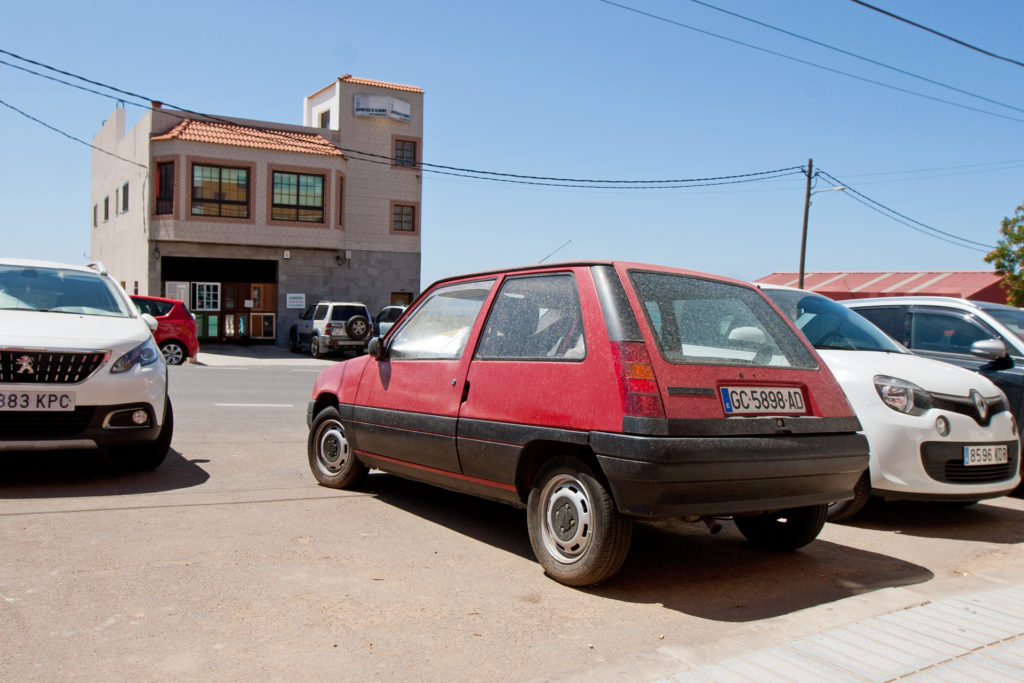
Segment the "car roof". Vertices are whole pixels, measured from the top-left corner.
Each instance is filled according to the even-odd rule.
[[[35,259],[9,258],[0,258],[0,265],[5,265],[23,267],[60,269],[71,270],[96,274],[107,274],[106,270],[99,262],[95,262],[88,265],[74,264],[44,260]]]
[[[582,260],[561,262],[524,265],[468,273],[442,278],[431,284],[430,288],[441,283],[479,277],[535,271],[564,269],[574,267],[611,266],[624,268],[630,270],[642,270],[694,276],[742,285],[751,288],[757,288],[753,284],[731,277],[671,266],[612,260]]]
[[[892,297],[880,297],[842,300],[840,303],[856,305],[866,304],[875,305],[895,305],[899,304],[906,305],[911,304],[926,305],[924,304],[955,306],[977,309],[1014,309],[1014,307],[1003,304],[952,297],[934,296],[896,296]]]
[[[314,305],[337,305],[354,306],[365,307],[365,304],[358,302],[332,301],[321,301]]]
[[[143,299],[161,301],[171,303],[185,303],[180,300],[164,297],[153,296],[147,295],[142,295],[132,294],[128,295],[133,299]]]

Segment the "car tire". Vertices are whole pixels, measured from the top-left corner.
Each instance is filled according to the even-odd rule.
[[[293,353],[298,353],[300,349],[299,348],[298,338],[297,333],[293,328],[289,333],[289,351]]]
[[[310,351],[311,355],[315,358],[323,358],[325,354],[324,350],[321,349],[319,337],[315,335],[310,338]]]
[[[798,549],[808,544],[818,536],[826,521],[828,510],[828,504],[788,509],[760,515],[735,517],[734,522],[744,537],[755,546],[763,549],[775,551],[789,551]]]
[[[320,411],[312,424],[307,441],[307,449],[309,465],[316,480],[323,486],[338,489],[350,488],[360,482],[368,474],[368,467],[360,461],[351,448],[337,409],[333,407],[327,407]]]
[[[160,432],[156,440],[148,443],[131,446],[110,447],[109,452],[110,459],[116,468],[126,471],[150,471],[156,469],[164,460],[170,448],[174,427],[173,407],[168,397],[165,404],[165,413]]]
[[[611,495],[605,486],[582,461],[575,458],[560,458],[547,466],[540,472],[529,494],[527,506],[527,523],[531,545],[540,564],[551,578],[568,586],[590,586],[610,578],[619,570],[628,553],[632,535],[632,522],[618,512]]]
[[[165,360],[168,365],[180,365],[184,363],[188,356],[187,350],[180,342],[173,340],[168,340],[159,345]]]
[[[362,340],[368,337],[371,330],[372,329],[367,318],[363,316],[358,315],[350,318],[346,321],[345,326],[346,332],[351,339],[356,340]]]
[[[870,473],[866,470],[858,480],[854,488],[854,497],[848,500],[831,503],[828,508],[828,522],[842,522],[850,519],[859,514],[867,504],[871,496]]]

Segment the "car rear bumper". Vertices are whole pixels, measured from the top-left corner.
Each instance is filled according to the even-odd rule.
[[[860,434],[777,435],[773,436],[668,438],[636,436],[600,432],[591,434],[590,440],[601,468],[607,479],[620,512],[639,517],[675,517],[689,515],[720,516],[751,513],[827,503],[852,498],[854,485],[868,466],[867,440]]]

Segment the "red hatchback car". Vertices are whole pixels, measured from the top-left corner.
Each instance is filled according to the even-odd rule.
[[[591,585],[615,575],[627,555],[634,520],[677,518],[718,528],[718,518],[731,517],[741,533],[756,546],[787,551],[810,543],[823,527],[829,502],[848,499],[868,463],[868,450],[858,420],[833,376],[801,335],[757,289],[746,283],[674,268],[616,262],[586,262],[526,267],[444,279],[424,292],[385,339],[371,339],[367,354],[324,369],[316,380],[308,410],[308,459],[314,477],[325,487],[355,487],[371,468],[526,508],[528,532],[535,555],[549,576],[568,585]]]
[[[155,339],[168,365],[179,365],[189,358],[196,358],[199,351],[195,318],[182,301],[172,299],[148,296],[132,295],[131,298],[141,313],[148,313],[157,320],[158,326],[154,333]]]

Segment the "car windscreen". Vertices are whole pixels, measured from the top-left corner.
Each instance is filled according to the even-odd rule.
[[[908,352],[860,314],[824,296],[803,291],[764,288],[764,292],[796,325],[816,349],[832,349],[878,351],[898,353]]]
[[[663,358],[671,363],[684,364],[744,365],[758,367],[790,367],[810,369],[818,367],[816,360],[796,334],[758,292],[747,287],[690,276],[634,271],[630,275],[634,290],[641,302],[648,324],[656,339]]]
[[[127,305],[111,283],[98,274],[59,268],[0,265],[0,309],[11,309],[122,317],[132,317]]]

